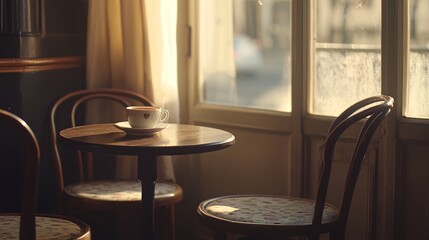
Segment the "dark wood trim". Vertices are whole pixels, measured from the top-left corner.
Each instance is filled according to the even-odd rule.
[[[81,68],[85,66],[85,56],[68,56],[66,57],[39,58],[0,58],[0,73],[15,72],[28,72],[45,71],[61,69],[77,68]]]

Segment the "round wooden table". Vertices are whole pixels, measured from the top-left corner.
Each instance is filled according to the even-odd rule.
[[[172,124],[167,128],[149,137],[142,137],[129,135],[111,124],[97,124],[80,126],[72,128],[65,129],[60,132],[60,139],[72,147],[84,151],[123,155],[138,155],[138,178],[142,184],[142,198],[143,218],[142,239],[154,239],[154,197],[155,183],[157,179],[157,166],[156,162],[157,156],[166,155],[175,155],[192,154],[208,152],[220,150],[228,147],[234,144],[236,138],[231,133],[218,129],[207,127],[193,125],[179,124]]]

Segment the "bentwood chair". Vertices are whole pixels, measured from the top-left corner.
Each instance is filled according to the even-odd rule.
[[[215,233],[215,239],[226,239],[228,233],[243,234],[249,239],[275,239],[290,236],[306,236],[310,239],[319,239],[320,234],[329,233],[331,239],[339,240],[345,237],[347,220],[352,197],[361,166],[371,139],[377,128],[389,113],[393,106],[393,98],[382,95],[367,98],[356,103],[348,108],[333,121],[328,132],[324,147],[322,169],[316,199],[304,199],[281,196],[251,195],[240,195],[224,196],[203,201],[199,206],[197,210],[200,222],[207,227],[213,229]],[[360,126],[360,133],[355,139],[354,148],[342,195],[341,204],[338,209],[332,205],[326,203],[326,197],[335,147],[338,140],[346,130],[353,125]]]
[[[127,231],[133,227],[134,236],[139,234],[137,222],[141,221],[139,217],[141,206],[141,183],[137,180],[115,180],[114,177],[94,175],[94,169],[100,169],[100,165],[96,164],[97,159],[101,165],[107,165],[113,156],[105,155],[99,155],[71,150],[61,144],[57,138],[59,131],[67,127],[74,127],[82,124],[88,104],[104,104],[101,111],[107,114],[116,111],[119,116],[118,122],[126,120],[125,106],[134,105],[153,105],[153,103],[144,96],[128,90],[108,88],[110,89],[88,89],[76,91],[63,96],[54,103],[51,112],[51,135],[54,158],[58,173],[58,192],[64,195],[61,208],[69,214],[78,217],[91,224],[94,238],[107,239],[115,239],[114,234],[119,239],[126,237],[120,232]],[[160,238],[175,239],[174,207],[183,197],[182,188],[172,181],[156,182],[155,189],[155,225],[162,229],[156,229]],[[112,229],[118,228],[124,229],[124,225],[126,230],[117,231]],[[112,122],[112,120],[100,119],[104,122]],[[78,166],[72,166],[74,162]]]
[[[58,215],[36,214],[38,168],[40,157],[40,150],[38,142],[31,129],[22,119],[15,115],[4,110],[0,110],[0,147],[2,154],[0,160],[2,168],[1,173],[9,176],[8,179],[10,185],[17,183],[21,187],[21,191],[16,192],[21,203],[20,209],[20,213],[0,213],[0,239],[20,239],[24,240],[45,239],[74,239],[87,240],[91,239],[90,227],[85,223],[77,219]],[[2,192],[0,198],[9,197],[12,191]],[[15,154],[16,158],[10,158],[11,154]],[[15,162],[6,163],[7,160]],[[2,167],[11,166],[6,169]],[[19,179],[12,178],[18,176]]]

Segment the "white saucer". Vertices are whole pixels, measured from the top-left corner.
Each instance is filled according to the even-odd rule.
[[[140,136],[152,136],[154,135],[158,132],[169,127],[171,125],[164,123],[158,123],[156,127],[154,128],[133,128],[129,125],[128,121],[126,121],[122,122],[114,123],[113,125],[117,128],[124,131],[129,135]]]

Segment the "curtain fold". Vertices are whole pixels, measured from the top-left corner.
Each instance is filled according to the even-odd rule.
[[[177,71],[176,26],[177,20],[177,0],[144,0],[140,1],[120,0],[90,0],[88,8],[87,70],[87,88],[102,88],[107,87],[127,89],[144,94],[156,104],[169,110],[170,114],[169,122],[179,122]],[[133,178],[137,177],[135,157],[121,156],[117,163],[116,174],[118,178]],[[174,180],[174,170],[170,157],[162,157],[158,162],[158,173],[159,179],[167,179]],[[88,121],[96,121],[97,116],[106,115],[101,106],[91,106],[92,115],[88,117]]]

